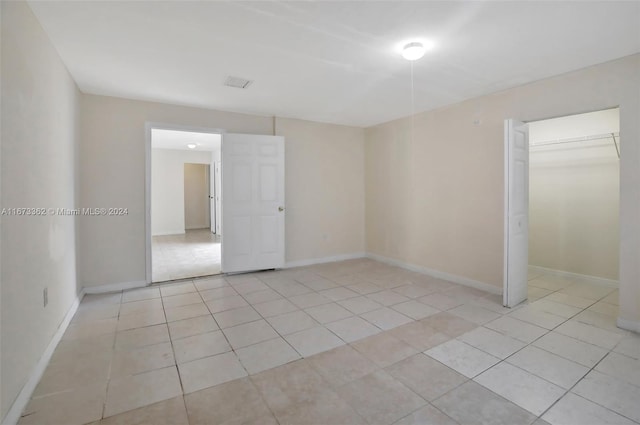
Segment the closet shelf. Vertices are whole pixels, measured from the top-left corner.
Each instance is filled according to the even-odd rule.
[[[615,148],[618,158],[620,158],[619,142],[619,131],[614,133],[607,133],[595,135],[572,138],[568,138],[551,140],[540,142],[530,144],[530,148],[534,148],[538,147],[554,145],[576,143],[600,140],[611,140]]]

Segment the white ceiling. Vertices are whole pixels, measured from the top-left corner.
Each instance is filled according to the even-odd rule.
[[[415,64],[415,111],[426,110],[640,52],[640,1],[514,1],[510,2],[396,1],[279,2],[161,1],[35,1],[29,3],[83,92],[266,115],[272,115],[359,126],[369,126],[411,114],[410,64],[397,53],[397,44],[418,37],[433,39],[438,46]],[[255,80],[246,90],[226,87],[221,84],[228,75]]]
[[[190,150],[188,151],[215,151],[220,150],[221,144],[221,134],[200,133],[160,129],[152,129],[152,148],[157,149]],[[190,149],[187,145],[192,143],[197,145],[195,149]]]

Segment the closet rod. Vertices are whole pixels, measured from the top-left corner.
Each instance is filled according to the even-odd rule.
[[[614,137],[619,137],[619,133],[607,133],[603,134],[573,138],[558,139],[541,142],[535,143],[530,145],[530,147],[546,146],[551,145],[560,144],[581,142],[590,141],[613,138],[617,148],[617,143]]]

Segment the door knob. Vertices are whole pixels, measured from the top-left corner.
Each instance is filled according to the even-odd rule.
[[[281,212],[285,210],[285,208],[281,206],[279,206],[278,209],[279,212]]]

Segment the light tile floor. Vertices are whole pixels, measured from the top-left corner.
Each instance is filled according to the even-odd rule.
[[[179,235],[153,236],[152,241],[152,282],[160,282],[220,274],[221,270],[221,238],[211,233],[209,229],[197,229],[195,230],[187,230],[185,234]]]
[[[22,417],[20,424],[324,424],[563,424],[640,424],[640,336],[616,329],[617,290],[548,276],[531,280],[531,290],[543,295],[511,311],[500,306],[500,297],[365,259],[287,270],[200,279],[113,294],[85,296]]]

